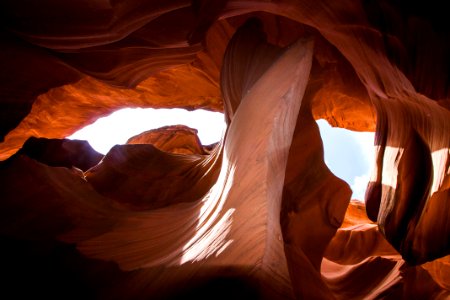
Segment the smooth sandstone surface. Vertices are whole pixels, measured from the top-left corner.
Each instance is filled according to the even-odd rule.
[[[446,10],[441,2],[288,0],[268,1],[221,0],[127,1],[42,1],[4,0],[0,5],[0,141],[0,242],[4,295],[99,299],[450,299],[450,84],[450,38]],[[152,130],[131,138],[126,145],[117,146],[104,156],[94,151],[87,142],[64,140],[73,132],[116,110],[127,107],[206,109],[225,112],[228,128],[218,145],[201,145],[194,129],[179,125]],[[324,118],[332,125],[358,131],[375,131],[376,160],[363,204],[352,200],[349,185],[332,174],[324,163],[322,142],[315,119]]]
[[[182,125],[174,125],[170,126],[167,126],[143,132],[128,139],[126,144],[151,144],[162,151],[179,154],[195,154],[204,155],[208,153],[209,149],[214,147],[214,145],[207,147],[203,147],[197,135],[198,131],[195,129]]]

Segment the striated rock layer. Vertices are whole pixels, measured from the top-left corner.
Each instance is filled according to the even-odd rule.
[[[0,242],[4,293],[20,298],[39,295],[54,298],[145,299],[211,298],[236,299],[444,299],[450,298],[450,104],[449,81],[450,38],[444,6],[436,1],[404,4],[400,1],[313,1],[303,0],[255,1],[227,0],[203,1],[74,1],[70,2],[6,0],[0,4],[1,23],[0,38],[0,140]],[[123,107],[203,108],[224,112],[228,127],[221,142],[214,146],[202,146],[194,130],[180,125],[156,129],[131,138],[126,145],[115,146],[104,158],[83,141],[68,141],[63,138],[100,117]],[[324,163],[322,142],[315,119],[325,118],[330,124],[358,131],[375,131],[376,160],[364,203],[350,201],[350,186],[331,173]]]
[[[128,139],[127,144],[151,144],[162,151],[181,154],[197,154],[202,155],[207,154],[208,149],[203,147],[197,135],[197,130],[183,125],[174,125],[170,126],[167,126],[160,128],[147,131],[132,137]]]

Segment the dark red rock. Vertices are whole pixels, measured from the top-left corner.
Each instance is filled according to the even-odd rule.
[[[104,156],[94,150],[87,141],[77,140],[56,139],[36,138],[32,137],[27,140],[18,153],[27,156],[47,165],[55,167],[63,167],[70,168],[75,167],[85,171],[98,164],[103,157]]]
[[[66,290],[76,290],[75,298],[132,298],[209,297],[250,298],[360,299],[365,298],[417,299],[444,299],[449,297],[450,140],[449,83],[450,36],[445,2],[281,0],[276,2],[231,0],[227,1],[44,1],[6,0],[0,4],[0,112],[0,240],[7,288],[20,285],[18,297],[30,290],[34,296],[56,295],[46,281]],[[23,154],[14,155],[30,136],[62,139],[116,109],[130,107],[163,107],[202,108],[225,112],[229,127],[223,141],[207,155],[166,153],[148,145],[127,145],[114,148],[102,162],[84,173],[70,166],[86,170],[99,157],[75,141],[68,148],[56,140],[37,140],[24,146]],[[350,197],[349,187],[325,167],[320,137],[315,121],[324,117],[334,126],[363,131],[376,131],[377,159],[366,196],[367,221],[359,208],[345,214]],[[51,277],[35,270],[49,266]]]

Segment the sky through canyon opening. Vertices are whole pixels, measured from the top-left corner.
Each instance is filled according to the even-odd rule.
[[[327,166],[335,175],[348,183],[353,191],[352,198],[357,200],[364,201],[364,196],[374,162],[375,157],[374,138],[374,132],[358,132],[336,127],[332,127],[326,120],[317,120],[324,148],[324,159]]]
[[[72,134],[69,139],[87,140],[96,151],[105,154],[116,144],[125,144],[128,139],[145,131],[171,125],[184,125],[198,130],[198,137],[203,145],[208,145],[216,143],[221,139],[226,127],[222,113],[203,110],[188,111],[184,109],[125,108],[118,110],[107,116],[103,117]],[[324,146],[325,163],[334,174],[348,183],[353,191],[352,198],[363,201],[366,188],[374,160],[374,132],[358,132],[332,127],[324,120],[317,120]]]

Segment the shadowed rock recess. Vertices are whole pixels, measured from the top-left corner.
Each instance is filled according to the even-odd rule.
[[[450,31],[445,1],[351,0],[279,0],[275,1],[195,0],[154,1],[140,0],[55,1],[2,0],[0,4],[0,223],[1,297],[24,298],[99,299],[450,299]],[[116,110],[126,107],[205,109],[224,112],[227,129],[219,144],[202,146],[194,129],[179,125],[150,130],[132,138],[124,145],[116,145],[104,156],[94,151],[87,142],[63,139],[79,129]],[[333,125],[355,131],[375,131],[376,161],[363,204],[352,199],[349,185],[332,174],[324,162],[323,145],[315,120],[323,118]]]

